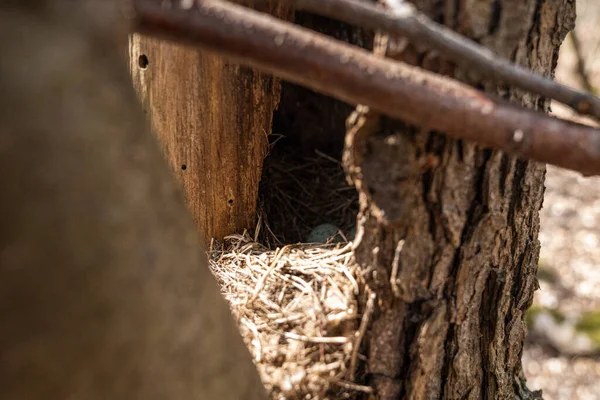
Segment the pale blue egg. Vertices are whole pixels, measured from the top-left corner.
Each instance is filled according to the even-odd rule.
[[[356,231],[357,229],[355,224],[348,232],[347,237],[349,241],[353,241],[356,235]]]
[[[325,243],[331,238],[337,235],[335,239],[336,242],[341,241],[341,238],[338,234],[339,228],[332,224],[326,223],[317,226],[311,231],[306,240],[307,243]]]

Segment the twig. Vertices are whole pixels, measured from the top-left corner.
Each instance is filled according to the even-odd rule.
[[[254,338],[252,341],[255,345],[255,351],[253,355],[255,362],[260,362],[262,359],[262,350],[263,348],[261,340],[260,334],[257,327],[251,321],[246,318],[242,317],[240,322],[253,334]]]
[[[515,64],[501,57],[490,50],[433,21],[423,14],[417,11],[413,5],[406,2],[397,3],[391,11],[367,1],[347,0],[279,0],[289,3],[302,10],[341,21],[364,28],[383,31],[408,38],[412,42],[434,50],[461,66],[477,72],[484,78],[503,83],[556,100],[574,109],[580,113],[591,115],[600,120],[600,98],[568,87]]]
[[[193,11],[161,8],[161,0],[137,0],[137,15],[135,29],[139,32],[198,46],[215,52],[244,64],[272,73],[290,81],[353,104],[365,104],[379,112],[415,125],[427,125],[430,129],[445,133],[452,137],[475,141],[482,145],[503,150],[514,155],[579,171],[585,175],[600,175],[600,131],[587,126],[561,120],[513,105],[505,101],[488,96],[465,84],[407,65],[378,57],[366,51],[242,6],[217,0],[202,0]]]
[[[585,90],[589,92],[593,92],[594,90],[593,86],[591,85],[590,81],[585,64],[585,60],[582,53],[581,46],[579,39],[575,30],[573,30],[568,35],[573,46],[574,51],[576,58],[576,63],[577,73]]]
[[[255,227],[254,238],[254,242],[258,243],[259,241],[260,230],[263,220],[263,214],[261,211],[258,215],[258,220]]]
[[[330,156],[318,150],[315,150],[315,153],[319,156],[328,160],[337,165],[341,165],[341,162],[333,157]]]
[[[300,335],[289,332],[283,332],[282,335],[289,339],[301,341],[309,343],[322,344],[345,344],[350,340],[346,337],[311,337],[303,335]]]
[[[256,286],[255,290],[252,296],[248,302],[248,305],[251,305],[256,299],[259,295],[261,291],[262,291],[269,276],[277,267],[279,261],[283,255],[287,250],[293,246],[287,245],[282,248],[276,252],[273,260],[270,265],[268,270],[266,271],[258,282]]]
[[[369,386],[361,385],[354,383],[337,379],[332,379],[329,381],[341,387],[346,389],[365,393],[370,394],[374,392],[373,388]]]
[[[390,283],[392,291],[396,297],[400,298],[401,296],[398,279],[397,276],[399,267],[400,257],[401,252],[404,244],[404,240],[399,240],[396,247],[392,264],[392,270],[390,276]]]
[[[376,296],[375,293],[369,293],[368,298],[358,331],[357,331],[355,339],[353,344],[349,368],[348,373],[348,377],[350,381],[355,381],[355,377],[357,365],[357,360],[359,351],[365,334],[370,322],[374,309]]]

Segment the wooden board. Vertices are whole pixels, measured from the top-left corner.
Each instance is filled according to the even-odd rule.
[[[150,120],[153,130],[160,138],[167,160],[184,188],[187,204],[205,241],[211,238],[221,239],[228,234],[254,228],[257,197],[263,162],[268,150],[268,136],[271,132],[272,114],[279,101],[280,81],[268,75],[230,63],[220,57],[193,48],[135,34],[130,37],[129,53],[131,73],[135,89]],[[270,11],[289,20],[290,12],[278,7],[272,7]]]

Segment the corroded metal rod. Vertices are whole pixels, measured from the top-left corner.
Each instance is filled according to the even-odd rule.
[[[550,117],[542,113],[524,109],[486,95],[467,85],[405,64],[378,57],[366,51],[242,6],[218,0],[205,0],[197,2],[190,10],[175,7],[165,8],[163,0],[136,0],[135,31],[196,46],[215,52],[244,64],[272,73],[290,81],[353,104],[365,104],[384,114],[424,128],[443,132],[452,137],[475,141],[484,146],[503,150],[512,154],[578,171],[586,175],[600,175],[600,130]]]

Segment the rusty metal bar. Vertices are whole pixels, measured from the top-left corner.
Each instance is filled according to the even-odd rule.
[[[192,9],[165,8],[163,0],[137,0],[134,30],[139,32],[197,46],[220,54],[241,63],[272,73],[290,81],[353,104],[364,104],[387,115],[424,128],[443,132],[452,137],[470,140],[523,157],[582,172],[585,175],[600,175],[600,130],[565,121],[518,107],[488,96],[465,84],[387,59],[379,58],[364,50],[238,5],[218,0],[203,0],[195,4]]]

